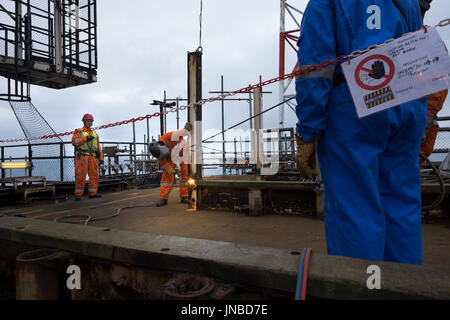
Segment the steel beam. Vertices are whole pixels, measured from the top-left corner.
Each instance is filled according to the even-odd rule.
[[[191,150],[190,159],[190,176],[197,180],[201,179],[202,175],[202,128],[201,124],[202,120],[202,105],[196,105],[188,109],[188,121],[192,123],[193,127],[190,139],[190,142],[193,146],[193,150]],[[194,104],[202,99],[202,53],[199,51],[188,53],[188,100],[189,104]]]
[[[56,72],[58,73],[62,73],[63,71],[62,54],[63,56],[62,39],[62,7],[61,0],[55,0],[54,3],[54,20],[55,42],[55,60]]]

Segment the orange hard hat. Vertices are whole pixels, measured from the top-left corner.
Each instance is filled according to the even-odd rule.
[[[90,114],[85,114],[82,119],[82,121],[89,120],[90,120],[94,121],[94,117]]]

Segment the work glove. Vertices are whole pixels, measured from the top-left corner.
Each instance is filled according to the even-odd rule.
[[[300,137],[296,135],[297,146],[296,159],[297,167],[302,175],[308,178],[318,177],[318,173],[315,169],[315,160],[316,146],[315,142],[319,139],[318,138],[314,139],[313,142],[305,144],[300,138]]]
[[[184,129],[187,131],[190,131],[188,132],[192,131],[193,127],[191,123],[189,122],[188,121],[185,125]]]
[[[104,165],[104,160],[100,160],[99,163],[100,165]]]
[[[89,142],[95,139],[94,138],[93,136],[92,136],[87,136],[87,141]]]
[[[100,159],[101,153],[98,149],[96,152],[95,150],[96,157]]]
[[[177,167],[172,167],[168,169],[167,172],[170,175],[179,174],[180,172],[179,168]]]

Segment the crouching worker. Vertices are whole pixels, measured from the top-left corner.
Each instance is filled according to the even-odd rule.
[[[99,163],[103,164],[104,159],[99,140],[98,134],[91,128],[93,124],[94,119],[91,114],[85,114],[82,119],[84,124],[83,128],[75,130],[75,132],[72,138],[72,144],[75,148],[75,174],[76,178],[75,191],[74,193],[77,200],[81,200],[85,188],[86,174],[89,174],[89,185],[88,189],[89,198],[101,198],[101,196],[97,194],[98,190],[98,169]]]
[[[167,205],[170,193],[174,185],[176,173],[181,173],[180,192],[181,203],[186,204],[191,204],[188,195],[188,165],[182,161],[180,164],[181,171],[172,160],[171,154],[178,154],[182,160],[183,156],[183,149],[185,141],[182,137],[187,135],[192,129],[192,124],[188,122],[183,129],[170,132],[160,137],[158,141],[153,141],[149,146],[149,151],[154,158],[158,159],[163,170],[163,172],[160,187],[160,199],[155,206],[160,207]]]

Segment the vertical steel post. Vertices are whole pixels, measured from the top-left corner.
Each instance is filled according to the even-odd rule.
[[[98,66],[98,54],[97,47],[98,49],[97,38],[97,1],[92,1],[94,8],[94,20],[95,22],[93,27],[95,34],[94,38],[95,54],[95,68],[99,67]]]
[[[167,132],[167,116],[164,112],[164,134],[168,133]],[[165,110],[167,107],[167,97],[166,90],[164,90],[164,99],[163,101],[164,105],[164,109],[162,110],[167,111]]]
[[[257,181],[261,179],[261,173],[260,171],[262,167],[261,160],[261,153],[264,151],[261,147],[261,139],[263,139],[262,132],[262,115],[257,115],[262,112],[262,88],[255,88],[253,93],[254,95],[254,114],[259,116],[254,117],[254,137],[256,137],[255,142],[257,147],[252,149],[256,151],[256,163],[257,171],[260,174],[256,177]],[[249,214],[252,216],[258,216],[262,215],[264,211],[263,192],[260,188],[249,188]]]
[[[286,4],[286,0],[280,0],[280,37],[279,60],[279,76],[285,75],[285,18]],[[284,80],[279,82],[279,97],[280,103],[284,101],[285,88],[285,84]],[[284,104],[279,107],[279,127],[282,128],[284,127]]]
[[[61,141],[60,146],[60,181],[63,182],[64,180],[64,145]]]
[[[250,120],[249,118],[250,131],[254,130],[253,129],[253,120],[251,119],[252,117],[252,92],[250,91],[248,92],[249,96],[248,100],[249,104],[249,116]],[[251,86],[249,83],[249,87]]]
[[[30,143],[28,146],[28,158],[31,163],[33,162],[32,149],[32,147]],[[32,165],[29,169],[29,176],[32,177],[32,170],[33,166]]]
[[[261,164],[261,159],[260,154],[262,150],[261,149],[261,145],[262,133],[261,128],[262,130],[262,115],[257,115],[254,120],[255,124],[256,148],[255,147],[257,169],[261,169],[262,165]],[[254,89],[254,114],[256,115],[261,113],[262,111],[262,90],[261,88],[258,88]]]
[[[194,149],[191,153],[190,172],[191,177],[193,177],[197,180],[201,179],[202,175],[202,166],[201,162],[202,156],[202,129],[201,125],[202,117],[202,105],[196,105],[188,109],[188,121],[193,124],[193,127],[190,144],[194,145]],[[202,99],[202,54],[199,50],[195,52],[188,52],[188,100],[189,104],[197,102]]]
[[[75,38],[76,44],[75,42],[76,54],[76,65],[79,66],[80,64],[80,38],[79,19],[79,0],[75,0],[75,13],[71,12],[72,15],[75,15],[75,19],[74,17],[75,23]],[[70,21],[72,21],[72,17],[69,18],[71,18]]]
[[[111,176],[111,158],[108,154],[108,175]]]
[[[2,145],[1,150],[1,162],[4,162],[5,160],[4,155],[5,157],[4,148]],[[5,170],[3,169],[1,169],[1,178],[4,179],[5,179]],[[3,189],[5,187],[5,183],[3,182],[2,181],[2,185]]]
[[[62,12],[61,0],[55,0],[54,3],[54,20],[55,28],[54,26],[55,36],[55,58],[56,72],[59,73],[63,72],[62,57],[63,53],[62,42],[62,16],[61,12]]]
[[[197,180],[201,180],[202,176],[202,105],[195,105],[192,107],[188,108],[188,122],[192,123],[193,127],[192,131],[190,135],[189,144],[190,144],[189,151],[190,162],[189,163],[189,176]],[[188,104],[194,104],[202,99],[202,52],[198,50],[195,52],[188,52]],[[190,209],[197,209],[199,205],[199,194],[197,188],[193,188],[191,195],[191,198],[193,203],[190,207]]]
[[[22,28],[22,3],[18,1],[16,1],[15,6],[15,11],[16,27],[15,32],[16,30],[15,37],[15,58],[19,59],[23,59],[22,34],[21,32]],[[6,47],[8,46],[6,43]],[[4,32],[7,33],[7,31]]]
[[[49,17],[48,25],[49,31],[48,39],[49,43],[49,53],[50,62],[51,60],[53,64],[55,60],[54,61],[55,56],[54,55],[54,19],[49,18],[51,17],[50,0],[49,2],[49,9],[48,7]]]
[[[27,97],[29,98],[31,78],[30,79],[31,69],[31,64],[33,48],[33,41],[32,34],[33,36],[32,23],[32,18],[30,5],[29,2],[27,7],[28,11],[24,16],[25,26],[25,57],[26,75]],[[23,96],[23,80],[22,82],[22,98]],[[16,83],[17,86],[17,80]]]
[[[92,46],[91,27],[91,4],[89,3],[87,4],[88,10],[88,26],[87,30],[88,34],[88,42],[89,66],[89,78],[92,79]]]
[[[165,129],[164,126],[164,117],[163,110],[164,112],[163,104],[160,104],[160,136],[162,137],[164,134]]]
[[[234,139],[234,164],[237,164],[237,140],[235,136]],[[237,173],[237,170],[236,171]]]
[[[143,153],[146,154],[147,154],[147,142],[148,140],[147,135],[144,134],[144,140],[143,138],[144,144],[144,148]]]
[[[137,179],[137,175],[136,156],[137,151],[136,150],[136,135],[135,126],[135,122],[132,123],[133,127],[133,154],[132,152],[133,158],[134,164],[133,164],[135,179]]]
[[[18,63],[19,59],[22,59],[22,56],[20,56],[22,50],[21,49],[19,44],[23,41],[21,41],[22,19],[22,4],[16,0],[15,5],[15,12],[16,16],[15,17],[16,21],[15,21],[14,48],[15,73],[15,77],[17,78],[18,76]],[[16,78],[16,81],[14,81],[14,93],[15,95],[19,95],[18,81]],[[5,43],[6,47],[8,46],[7,42],[6,44]],[[5,32],[8,33],[7,29]]]
[[[134,173],[134,167],[132,166],[133,158],[133,153],[132,151],[133,147],[133,143],[130,143],[129,146],[130,150],[129,157],[130,168],[131,174],[132,176]],[[117,162],[118,166],[120,163],[118,155],[115,159],[115,165]]]
[[[150,142],[149,126],[149,120],[147,117],[146,121],[147,129],[147,144],[151,143]]]
[[[180,121],[179,112],[179,99],[177,96],[176,100],[177,106],[176,104],[177,112],[176,110],[177,118],[177,130],[179,130],[179,119]]]
[[[225,138],[224,117],[224,99],[221,99],[221,103],[222,119],[222,138],[223,156],[222,154],[223,173],[224,177],[226,174],[225,164],[226,158],[225,160],[226,154]],[[224,78],[222,74],[221,79],[221,94],[225,93],[224,92]]]

